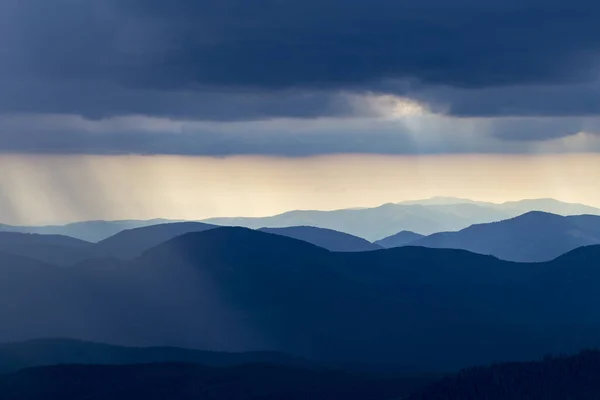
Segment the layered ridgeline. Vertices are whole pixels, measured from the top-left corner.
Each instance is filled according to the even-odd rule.
[[[493,223],[474,225],[457,232],[446,232],[434,234],[429,236],[393,246],[396,235],[376,243],[389,245],[385,247],[396,247],[405,245],[435,248],[445,248],[462,249],[482,254],[492,255],[505,260],[521,262],[535,262],[548,261],[579,247],[600,244],[600,216],[591,215],[565,216],[541,212],[530,212],[515,218]]]
[[[97,242],[114,235],[124,230],[133,229],[141,227],[168,223],[183,222],[181,221],[162,219],[154,219],[150,220],[135,220],[103,221],[104,220],[78,222],[62,225],[40,226],[17,226],[0,224],[0,231],[43,234],[48,235],[60,235],[69,236],[92,242]]]
[[[20,256],[0,254],[0,320],[4,321],[0,342],[47,337],[65,337],[116,344],[143,346],[177,346],[219,351],[278,351],[325,362],[394,364],[412,371],[438,372],[494,361],[535,359],[546,353],[569,352],[600,344],[600,322],[594,306],[600,301],[597,285],[600,280],[600,247],[581,248],[548,263],[520,264],[458,250],[445,250],[411,247],[356,253],[337,253],[288,237],[240,228],[220,228],[183,235],[144,252],[140,257],[129,261],[90,260],[66,269]]]
[[[181,222],[177,223],[161,224],[124,230],[95,244],[66,236],[58,235],[29,234],[16,232],[0,232],[0,250],[14,255],[21,255],[41,261],[62,266],[70,266],[86,260],[103,260],[108,259],[129,260],[140,256],[146,251],[153,247],[177,237],[188,233],[205,231],[219,227],[218,226],[196,222]],[[293,238],[317,245],[331,251],[353,252],[379,250],[383,247],[352,235],[327,229],[311,227],[290,227],[286,228],[265,228],[261,231]]]
[[[0,232],[0,251],[16,255],[20,255],[57,265],[64,266],[72,265],[91,259],[131,259],[139,256],[148,249],[181,235],[192,232],[200,232],[218,227],[217,226],[195,222],[180,222],[147,226],[123,230],[97,243],[92,243],[64,235],[23,233],[17,232]]]
[[[426,235],[440,232],[460,230],[474,224],[493,222],[508,219],[532,211],[539,211],[565,215],[576,215],[583,214],[600,215],[600,209],[579,204],[566,203],[550,199],[526,200],[499,204],[452,198],[434,198],[414,202],[392,203],[373,208],[348,209],[331,211],[293,211],[270,217],[258,218],[214,218],[203,221],[212,224],[228,226],[241,226],[257,229],[265,227],[312,226],[345,232],[372,241],[380,240],[404,230]]]
[[[206,231],[218,227],[214,225],[196,222],[178,222],[153,225],[129,229],[124,230],[99,242],[97,246],[99,252],[112,257],[123,259],[132,259],[139,256],[148,249],[179,236],[189,233]]]
[[[328,211],[293,211],[271,217],[259,218],[214,218],[202,221],[209,224],[231,226],[243,226],[255,229],[279,227],[306,226],[325,228],[347,233],[373,241],[379,240],[405,230],[424,235],[428,235],[439,232],[460,230],[474,224],[498,221],[510,218],[532,211],[540,211],[563,215],[576,215],[583,214],[600,215],[600,209],[579,204],[566,203],[550,199],[525,200],[500,204],[473,201],[465,199],[436,197],[431,199],[383,205],[379,207]],[[59,226],[31,227],[0,225],[0,231],[12,231],[28,233],[55,234],[70,236],[93,242],[101,241],[122,231],[146,226],[178,222],[182,221],[157,220],[141,221],[132,220],[128,221],[95,221],[81,222]]]

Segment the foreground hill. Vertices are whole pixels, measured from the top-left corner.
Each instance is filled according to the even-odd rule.
[[[229,366],[253,363],[266,363],[284,366],[309,366],[309,361],[280,353],[270,352],[230,353],[203,351],[170,347],[126,347],[64,339],[43,339],[23,342],[0,344],[0,374],[14,372],[26,368],[64,364],[111,365],[118,365],[173,362],[181,362],[201,364],[209,366]]]
[[[73,400],[87,399],[100,400],[129,400],[133,399],[156,400],[227,399],[232,400],[263,400],[270,399],[303,400],[307,399],[336,400],[391,400],[401,398],[422,386],[428,380],[416,378],[404,378],[386,379],[367,376],[351,375],[328,370],[258,364],[221,368],[214,368],[192,364],[147,364],[143,365],[109,366],[69,365],[27,369],[13,374],[0,376],[0,398],[15,400],[31,400],[50,399]]]
[[[162,243],[181,235],[193,232],[201,232],[207,230],[216,228],[216,226],[197,222],[180,222],[176,223],[160,224],[124,230],[110,237],[99,242],[97,248],[105,254],[114,257],[125,259],[135,258],[147,250]]]
[[[600,398],[600,353],[596,351],[587,351],[576,356],[568,357],[547,358],[543,361],[537,362],[502,364],[489,367],[474,368],[465,370],[456,376],[448,378],[419,393],[409,397],[409,400],[527,400],[563,400],[568,399],[591,400]]]
[[[513,263],[464,251],[411,247],[356,253],[332,252],[296,239],[240,228],[220,228],[180,236],[151,249],[135,260],[117,263],[88,263],[65,269],[14,256],[0,255],[0,318],[3,322],[0,341],[24,340],[42,337],[68,337],[98,342],[140,346],[176,346],[218,351],[241,351],[274,350],[323,362],[388,364],[401,371],[446,372],[467,366],[499,361],[534,359],[548,353],[574,352],[582,348],[600,346],[600,319],[597,315],[600,247],[582,248],[551,262],[535,264]]]
[[[372,243],[362,238],[341,232],[328,229],[304,226],[298,227],[274,228],[262,228],[260,231],[289,237],[307,242],[322,247],[331,251],[346,252],[354,252],[378,250],[383,247]]]
[[[435,234],[412,242],[409,245],[437,248],[452,248],[463,249],[482,254],[493,255],[505,260],[524,262],[533,262],[548,261],[576,248],[600,243],[600,216],[585,215],[564,217],[558,215],[540,212],[531,212],[512,219],[494,223],[474,225],[458,232],[448,232]]]
[[[417,240],[424,238],[424,236],[413,232],[407,231],[403,231],[396,234],[375,242],[377,244],[384,248],[390,248],[401,247],[409,244]]]

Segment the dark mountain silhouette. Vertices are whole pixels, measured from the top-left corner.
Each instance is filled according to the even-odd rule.
[[[26,368],[64,364],[113,365],[176,362],[196,363],[211,366],[228,366],[257,363],[266,363],[284,366],[308,366],[312,364],[307,360],[289,356],[282,353],[270,352],[231,353],[203,351],[170,347],[126,347],[64,339],[43,339],[23,342],[0,344],[0,374],[14,372]]]
[[[150,220],[131,220],[109,221],[101,221],[103,220],[78,222],[62,225],[36,226],[13,226],[0,224],[0,231],[5,231],[27,233],[34,233],[48,235],[63,235],[81,239],[90,242],[98,242],[116,234],[124,230],[153,225],[169,223],[182,222],[178,220],[156,219]]]
[[[329,229],[303,226],[298,227],[276,228],[262,228],[260,231],[289,237],[308,242],[332,251],[345,252],[352,252],[369,251],[381,249],[382,247],[372,243],[362,238],[348,234]]]
[[[0,232],[0,251],[17,255],[21,255],[43,261],[58,265],[69,265],[77,263],[94,256],[93,244],[79,239],[61,235],[50,235],[34,234],[14,232]]]
[[[381,378],[342,373],[330,370],[258,364],[221,368],[210,367],[193,364],[158,364],[109,366],[69,365],[27,369],[13,374],[0,376],[0,397],[4,399],[19,400],[57,399],[66,400],[92,399],[97,400],[130,400],[134,399],[155,400],[227,399],[234,400],[273,400],[277,399],[296,400],[314,399],[349,400],[388,400],[401,398],[427,383],[427,378]]]
[[[105,254],[115,257],[125,259],[135,258],[140,255],[145,251],[157,245],[181,235],[192,232],[200,232],[211,229],[216,228],[216,226],[197,222],[180,222],[176,223],[160,224],[124,230],[98,243],[98,249]]]
[[[452,248],[463,249],[482,254],[489,254],[505,260],[524,262],[535,262],[551,260],[578,247],[596,244],[600,244],[600,216],[585,215],[564,217],[558,215],[540,212],[531,212],[512,219],[494,223],[474,225],[458,232],[448,232],[435,234],[410,243],[410,245],[438,248]]]
[[[467,366],[499,361],[536,359],[547,353],[563,353],[600,345],[600,320],[597,316],[600,246],[580,249],[551,262],[534,264],[513,263],[464,251],[410,247],[355,253],[331,252],[309,243],[282,236],[240,228],[220,228],[180,236],[151,249],[135,260],[115,264],[90,262],[63,269],[16,256],[0,255],[0,319],[3,323],[0,342],[46,337],[67,337],[122,345],[187,347],[218,351],[278,351],[328,364],[386,364],[398,371],[446,372]]]
[[[528,400],[562,400],[566,399],[591,400],[600,398],[600,351],[585,351],[576,356],[566,357],[546,357],[544,361],[534,362],[504,364],[468,369],[455,376],[443,380],[420,393],[409,396],[409,400]]]
[[[412,242],[422,238],[425,236],[413,232],[407,231],[403,231],[396,234],[375,242],[378,245],[384,248],[390,248],[399,247],[407,245]]]

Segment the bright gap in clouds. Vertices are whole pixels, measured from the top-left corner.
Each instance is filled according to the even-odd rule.
[[[424,116],[431,113],[427,106],[409,98],[391,95],[367,94],[359,96],[348,96],[348,101],[352,103],[357,114],[360,115],[372,115],[386,119],[399,119],[407,117]]]
[[[475,155],[413,156],[345,155],[299,158],[247,157],[212,158],[206,157],[148,156],[46,156],[0,155],[0,222],[15,224],[44,224],[93,219],[148,219],[158,217],[180,219],[199,219],[218,216],[264,216],[295,209],[319,209],[326,210],[364,206],[376,206],[383,203],[439,196],[451,196],[498,202],[528,198],[552,197],[561,200],[600,206],[600,155],[591,154],[551,155]]]

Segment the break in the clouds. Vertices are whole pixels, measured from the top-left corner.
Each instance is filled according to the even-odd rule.
[[[307,155],[329,153],[443,153],[480,152],[595,151],[599,148],[600,116],[600,3],[592,0],[342,0],[172,0],[0,0],[0,152],[98,153],[249,154]]]

